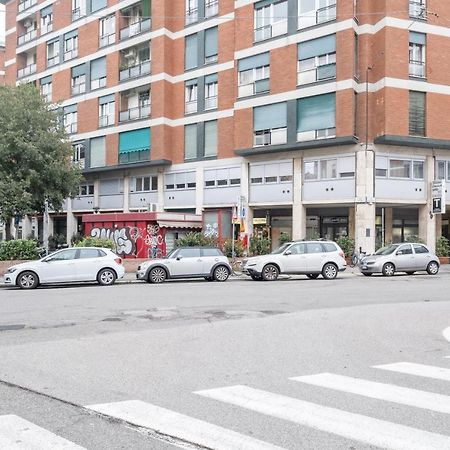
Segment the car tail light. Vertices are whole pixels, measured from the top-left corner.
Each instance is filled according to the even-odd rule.
[[[345,259],[345,255],[342,251],[340,252],[339,253],[339,254],[341,257]]]
[[[122,264],[122,259],[120,258],[115,258],[114,261],[118,264]]]

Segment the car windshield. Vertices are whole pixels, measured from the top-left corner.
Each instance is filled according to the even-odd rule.
[[[291,244],[287,243],[288,244],[284,244],[275,250],[273,252],[272,250],[272,254],[280,254],[284,252]]]
[[[393,253],[398,247],[398,245],[390,245],[379,249],[375,254],[376,255],[388,255]]]
[[[169,259],[174,258],[176,253],[178,252],[178,248],[172,250],[167,254],[166,258]]]

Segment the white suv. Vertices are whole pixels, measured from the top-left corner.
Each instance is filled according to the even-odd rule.
[[[270,254],[250,258],[244,262],[243,268],[243,272],[248,275],[254,280],[273,281],[277,279],[280,273],[289,274],[304,274],[311,279],[316,279],[320,274],[326,279],[335,279],[339,271],[344,271],[346,268],[345,256],[341,248],[334,241],[299,241],[295,242],[286,243]]]

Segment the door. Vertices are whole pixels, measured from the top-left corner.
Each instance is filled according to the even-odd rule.
[[[315,273],[320,273],[324,264],[326,263],[327,255],[321,243],[319,242],[306,243],[307,247],[307,268],[308,272]]]
[[[219,262],[222,255],[218,249],[214,248],[202,248],[201,251],[203,263],[202,264],[202,273],[206,275],[210,274],[213,267]]]
[[[396,266],[396,270],[401,271],[407,271],[414,270],[414,265],[415,259],[412,248],[411,244],[402,244],[396,251],[393,258],[395,266]]]
[[[429,250],[424,245],[418,244],[413,244],[413,247],[415,254],[414,266],[415,270],[426,270],[426,269],[428,265],[431,260],[431,256]]]
[[[99,271],[103,266],[102,256],[106,256],[101,250],[88,248],[80,248],[78,259],[76,260],[77,274],[77,281],[91,281],[96,280],[97,275]]]
[[[285,273],[305,273],[307,270],[306,247],[306,243],[300,243],[294,244],[283,255],[281,255],[283,268]]]
[[[172,260],[170,266],[171,276],[182,276],[203,275],[203,260],[201,256],[199,248],[183,248],[178,251],[176,256],[173,261]]]
[[[72,249],[67,249],[59,251],[48,257],[41,262],[41,267],[38,274],[41,282],[45,283],[54,282],[69,282],[77,281],[76,262],[76,257],[78,250],[74,248]]]

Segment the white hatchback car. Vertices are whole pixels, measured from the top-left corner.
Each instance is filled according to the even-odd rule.
[[[39,260],[26,262],[10,267],[6,272],[4,278],[5,284],[15,285],[23,289],[32,289],[42,284],[62,283],[91,282],[97,281],[101,285],[112,285],[118,279],[123,278],[125,271],[121,258],[108,249],[93,247],[82,247],[78,248],[70,248],[57,251]]]
[[[286,243],[270,254],[250,258],[243,264],[243,272],[250,276],[254,280],[273,281],[277,279],[280,273],[289,274],[303,274],[312,279],[316,279],[320,274],[326,279],[334,279],[340,271],[346,270],[346,263],[343,251],[334,241],[300,241],[295,242]]]

